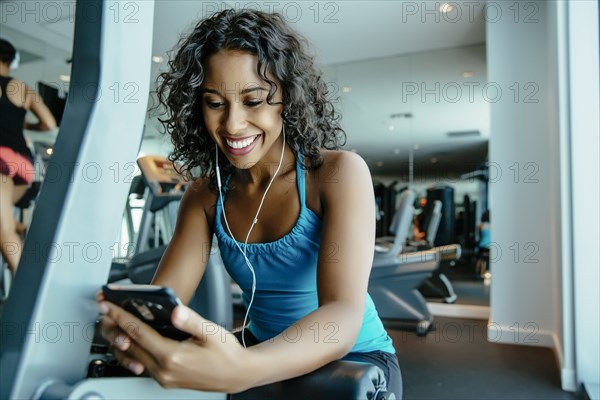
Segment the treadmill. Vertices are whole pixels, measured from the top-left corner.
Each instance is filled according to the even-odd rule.
[[[460,257],[460,246],[456,245],[418,251],[414,249],[407,250],[407,239],[413,216],[415,195],[411,190],[406,190],[401,193],[398,209],[392,223],[391,230],[396,232],[392,242],[387,238],[379,238],[376,242],[373,265],[370,277],[368,290],[377,308],[379,316],[384,319],[397,321],[416,330],[417,334],[421,336],[427,334],[434,319],[428,310],[426,301],[418,289],[420,285],[430,277],[438,268],[442,258]]]

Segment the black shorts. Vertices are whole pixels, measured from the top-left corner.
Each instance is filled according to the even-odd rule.
[[[397,400],[402,399],[403,390],[402,389],[402,378],[397,356],[394,354],[382,351],[373,351],[364,353],[356,352],[352,352],[343,357],[342,360],[368,363],[379,367],[384,373],[387,384],[387,392],[395,394]],[[246,346],[249,347],[260,343],[248,329],[244,329],[244,338]],[[234,333],[237,339],[242,343],[242,330]]]
[[[402,377],[397,356],[398,355],[382,351],[374,351],[365,353],[355,352],[350,353],[342,358],[342,360],[362,362],[372,364],[378,366],[384,373],[387,384],[387,392],[395,394],[397,400],[402,399],[403,390],[402,385]]]

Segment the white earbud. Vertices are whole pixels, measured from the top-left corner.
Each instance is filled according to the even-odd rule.
[[[20,60],[20,56],[18,51],[16,51],[15,56],[10,65],[9,64],[9,69],[12,70],[18,68]]]
[[[215,159],[217,182],[219,193],[219,197],[224,220],[230,236],[243,256],[247,265],[251,272],[253,280],[251,297],[243,323],[242,334],[242,345],[246,348],[244,333],[247,320],[254,298],[256,286],[256,277],[254,269],[246,254],[246,249],[251,231],[258,221],[258,216],[263,205],[267,193],[275,179],[281,167],[285,150],[285,126],[282,127],[283,139],[282,150],[278,166],[274,173],[272,178],[264,193],[255,216],[246,237],[244,244],[244,249],[241,248],[230,229],[226,216],[222,193],[222,189],[219,165],[218,162],[218,147],[215,142],[215,150],[216,154]]]
[[[220,175],[220,171],[218,163],[218,146],[215,142],[215,151],[216,157],[215,155],[216,163],[215,161],[216,167],[217,183],[219,191],[219,194],[221,194],[221,190],[222,186]]]

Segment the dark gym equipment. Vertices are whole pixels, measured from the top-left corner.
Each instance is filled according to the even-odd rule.
[[[439,250],[440,261],[452,261],[457,260],[461,257],[462,251],[462,246],[458,246],[454,244],[436,247],[432,245],[437,234],[440,221],[442,217],[441,212],[443,206],[441,200],[434,200],[432,205],[423,211],[426,215],[424,216],[426,237],[424,241],[409,241],[408,248],[416,250],[426,250],[436,248]],[[457,296],[450,281],[438,268],[419,286],[419,291],[426,299],[439,298],[448,304],[456,302]]]
[[[293,400],[304,400],[308,398],[312,400],[350,399],[369,399],[376,400],[395,399],[395,395],[390,396],[386,391],[386,382],[382,370],[372,365],[364,363],[339,360],[329,364],[310,374],[278,383],[255,388],[241,393],[230,395],[230,400],[280,399]]]
[[[454,189],[450,186],[438,184],[427,189],[427,204],[424,212],[431,212],[429,210],[433,205],[435,200],[441,201],[442,203],[441,217],[438,229],[433,244],[435,246],[440,246],[449,245],[457,243],[455,235],[455,220]]]

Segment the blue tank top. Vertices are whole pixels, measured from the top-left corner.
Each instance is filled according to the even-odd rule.
[[[491,235],[490,224],[486,222],[484,222],[480,230],[480,234],[479,247],[482,248],[489,248],[491,245]]]
[[[264,243],[251,243],[247,245],[246,254],[254,269],[256,277],[256,287],[254,300],[249,315],[250,322],[248,329],[261,343],[278,335],[293,324],[318,308],[317,281],[317,268],[321,234],[321,219],[306,206],[305,172],[298,159],[296,169],[298,190],[300,202],[300,212],[296,223],[290,232],[276,241]],[[219,247],[224,264],[229,274],[242,290],[243,303],[248,306],[252,293],[252,274],[237,246],[223,226],[221,202],[218,198],[216,207],[215,230]],[[378,315],[371,297],[366,294],[363,324],[356,342],[350,352],[368,352],[378,350],[395,353],[393,345]],[[333,326],[321,328],[327,333],[321,340],[336,340],[337,327]],[[302,334],[316,334],[312,332],[295,332],[294,336]],[[229,176],[224,185],[225,192],[229,181]],[[238,242],[241,248],[245,248],[243,242]]]

